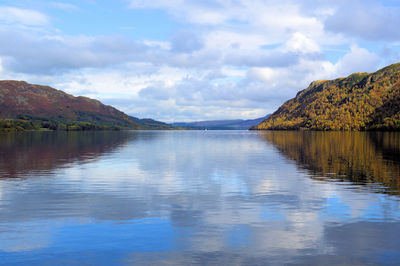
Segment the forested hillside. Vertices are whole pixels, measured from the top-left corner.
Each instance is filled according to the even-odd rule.
[[[296,97],[286,102],[274,113],[268,118],[251,129],[264,130],[298,130],[302,129],[315,130],[400,130],[400,63],[391,65],[371,74],[367,73],[356,73],[344,78],[340,78],[333,80],[324,80],[312,82],[308,88],[298,93]]]
[[[149,119],[140,119],[131,117],[111,106],[102,104],[100,101],[81,96],[76,97],[59,90],[47,86],[35,85],[22,81],[5,80],[0,82],[0,131],[47,130],[88,130],[111,129],[171,129],[175,127]]]

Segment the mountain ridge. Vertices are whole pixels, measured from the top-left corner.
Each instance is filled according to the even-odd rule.
[[[115,108],[111,106],[103,104],[98,100],[82,96],[74,96],[63,91],[55,89],[49,86],[31,84],[24,81],[6,80],[0,80],[0,119],[3,120],[0,127],[5,128],[27,129],[31,130],[43,128],[54,130],[77,130],[100,129],[172,129],[173,127],[164,123],[153,120],[151,124],[138,118],[131,117]]]
[[[265,119],[268,115],[263,117],[254,119],[244,119],[222,120],[207,120],[203,121],[183,122],[177,122],[171,123],[171,125],[184,127],[192,129],[223,130],[245,130],[250,128],[256,125]]]
[[[282,105],[270,117],[251,129],[260,130],[348,130],[354,131],[363,130],[400,130],[400,63],[396,63],[383,68],[373,73],[364,73],[360,72],[351,74],[347,77],[330,80],[322,80],[314,81],[305,89],[298,92],[295,97],[287,101]]]

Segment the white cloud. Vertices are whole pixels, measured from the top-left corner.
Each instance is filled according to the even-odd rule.
[[[258,80],[266,83],[273,82],[283,75],[286,71],[283,69],[276,69],[265,67],[263,68],[253,68],[248,71],[248,77],[253,80]]]
[[[346,76],[351,74],[355,72],[371,72],[375,71],[381,59],[378,55],[374,54],[363,48],[361,48],[356,45],[351,46],[351,51],[338,61],[336,65],[335,64],[337,74]]]
[[[46,73],[91,67],[106,67],[113,64],[119,64],[131,61],[155,61],[157,57],[156,54],[163,49],[149,50],[155,48],[140,41],[134,41],[127,38],[114,36],[103,37],[103,36],[92,37],[83,35],[77,36],[73,36],[54,34],[43,34],[43,32],[32,32],[19,29],[0,29],[0,37],[1,43],[0,56],[3,56],[3,64],[11,70],[16,72],[35,73]],[[147,54],[150,50],[151,54]]]
[[[400,34],[398,30],[398,26],[400,23],[400,18],[398,15],[400,11],[400,7],[383,1],[368,0],[362,1],[356,0],[344,1],[346,2],[341,1],[336,5],[334,13],[325,20],[325,28],[330,31],[334,32],[343,33],[351,38],[358,37],[372,41],[400,41]]]
[[[385,43],[384,62],[378,55],[379,43],[364,43],[356,36],[363,36],[360,31],[356,34],[340,28],[340,10],[355,6],[355,1],[330,1],[318,2],[306,0],[299,1],[287,0],[280,1],[272,0],[261,1],[227,0],[206,1],[184,0],[161,0],[147,1],[127,0],[130,9],[159,9],[178,22],[178,27],[167,40],[134,40],[128,36],[68,35],[51,27],[49,16],[36,11],[3,6],[9,14],[6,25],[0,25],[0,59],[3,67],[2,76],[47,84],[74,94],[81,94],[103,100],[130,114],[166,120],[180,120],[226,118],[251,118],[273,112],[278,106],[317,79],[334,78],[361,71],[374,71],[385,62],[393,62],[398,59],[399,51],[390,43]],[[30,19],[26,22],[19,16],[14,14],[16,10],[30,11],[43,19]],[[391,15],[384,22],[396,22],[397,18]],[[53,7],[62,7],[61,2],[52,2]],[[367,10],[359,9],[363,16],[371,13]],[[36,28],[15,26],[22,23]],[[377,6],[376,2],[368,1],[368,6]]]
[[[0,6],[0,20],[2,23],[11,24],[19,24],[31,26],[41,26],[45,25],[49,23],[49,21],[48,17],[44,14],[34,10],[17,8],[15,7],[4,6]]]
[[[313,40],[309,38],[308,38],[301,33],[297,32],[292,35],[292,37],[286,42],[286,46],[289,51],[297,52],[305,54],[308,53],[319,53],[321,50],[318,44]]]
[[[171,42],[172,48],[172,50],[178,52],[178,53],[182,52],[186,53],[195,51],[200,49],[203,48],[203,41],[199,33],[198,32],[182,31],[177,34],[173,37]]]
[[[205,38],[205,43],[208,48],[213,48],[217,47],[224,50],[231,50],[232,48],[236,50],[235,47],[239,49],[250,50],[257,49],[261,46],[269,43],[267,38],[259,34],[254,33],[236,32],[234,31],[220,30],[209,31]]]

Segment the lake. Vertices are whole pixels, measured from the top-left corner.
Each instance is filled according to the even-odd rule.
[[[190,265],[340,264],[400,264],[400,134],[395,132],[267,132],[245,131],[118,131],[114,132],[32,132],[0,135],[0,265],[175,265],[179,264]]]

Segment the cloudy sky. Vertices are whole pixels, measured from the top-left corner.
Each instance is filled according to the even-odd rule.
[[[129,114],[142,118],[149,117],[164,121],[185,121],[260,117],[272,112],[280,105],[314,80],[345,76],[355,72],[371,72],[391,63],[400,62],[400,1],[350,0],[122,0],[72,0],[68,1],[22,0],[0,0],[0,79],[24,80],[31,83],[49,85],[72,94],[92,97],[114,106]]]

